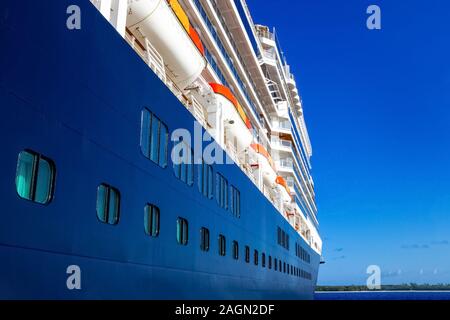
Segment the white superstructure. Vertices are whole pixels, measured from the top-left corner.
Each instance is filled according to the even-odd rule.
[[[303,114],[303,107],[295,79],[281,51],[274,31],[265,26],[254,24],[244,0],[91,0],[104,16],[128,42],[131,46],[227,152],[253,182],[319,255],[322,250],[322,242],[318,232],[317,210],[310,161],[312,150]]]

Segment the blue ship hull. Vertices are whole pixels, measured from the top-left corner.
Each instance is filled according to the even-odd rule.
[[[195,185],[190,187],[175,177],[170,160],[167,169],[160,168],[141,154],[139,142],[142,108],[147,107],[172,129],[183,128],[193,131],[194,118],[88,1],[61,0],[27,1],[3,0],[0,10],[0,104],[1,108],[0,127],[1,146],[0,213],[0,298],[11,299],[313,299],[320,257],[304,241],[236,165],[214,165],[214,170],[223,174],[241,193],[241,219],[237,218],[200,193]],[[57,172],[54,199],[49,205],[42,205],[21,199],[17,193],[15,183],[18,154],[27,148],[43,154],[55,162]],[[121,194],[121,215],[117,226],[101,223],[96,216],[97,186],[105,181],[119,189]],[[311,280],[270,269],[244,261],[244,245],[312,274]],[[143,210],[146,203],[155,203],[161,210],[160,235],[154,239],[144,233]],[[81,30],[70,30],[66,28],[67,7],[75,3],[81,7]],[[181,216],[189,221],[189,242],[187,246],[178,245],[176,238],[176,219]],[[66,270],[69,265],[79,265],[81,272],[81,290],[68,290],[66,283],[68,276]],[[209,252],[200,251],[200,227],[208,227],[211,234],[211,248]],[[277,227],[284,229],[291,239],[290,251],[277,244]],[[297,257],[294,251],[294,241],[307,250],[312,259],[308,264]],[[228,252],[224,257],[219,255],[217,238],[220,233],[226,235]],[[230,253],[232,239],[240,242],[240,260],[234,260]]]

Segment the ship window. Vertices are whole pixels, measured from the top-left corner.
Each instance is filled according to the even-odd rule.
[[[160,227],[160,212],[159,208],[153,205],[149,204],[148,203],[145,207],[144,212],[144,219],[145,233],[150,236],[152,237],[156,237],[159,235]]]
[[[269,254],[268,261],[268,268],[271,269],[272,267],[272,258]]]
[[[262,253],[261,261],[262,265],[262,267],[265,267],[266,263],[266,258],[265,253]]]
[[[259,254],[257,250],[254,250],[254,264],[257,265],[258,265],[258,262]]]
[[[186,219],[179,217],[177,220],[177,242],[181,245],[187,245],[188,241],[188,222]]]
[[[236,260],[240,259],[239,258],[239,245],[237,241],[233,241],[233,258]]]
[[[283,272],[286,273],[286,264],[287,263],[283,262]]]
[[[250,261],[250,250],[249,246],[245,246],[245,259],[246,263],[249,263]]]
[[[277,229],[277,240],[279,245],[281,245],[281,230],[279,226]]]
[[[120,206],[120,194],[118,190],[106,184],[101,184],[97,190],[97,216],[100,221],[111,225],[115,225],[119,222]]]
[[[240,218],[240,193],[238,189],[236,187],[232,186],[231,187],[231,211],[234,216],[238,218]]]
[[[143,109],[142,113],[141,122],[141,150],[144,156],[160,166],[164,168],[167,166],[168,132],[168,127],[157,117],[151,112],[147,109]]]
[[[206,252],[209,251],[210,245],[210,233],[208,228],[202,227],[200,231],[201,235],[201,242],[200,246],[201,250]]]
[[[54,182],[56,174],[55,165],[51,160],[31,151],[23,151],[19,154],[16,175],[16,189],[18,194],[21,198],[42,204],[47,204],[52,200],[54,189]]]
[[[219,206],[225,209],[228,209],[228,182],[220,173],[216,173],[216,199]]]
[[[174,172],[176,177],[188,185],[192,187],[194,180],[194,169],[193,152],[191,148],[184,141],[180,141],[176,147],[178,150],[177,155],[177,159],[173,158],[173,166]]]
[[[283,261],[279,260],[279,272],[282,272],[282,262]]]
[[[219,255],[221,256],[225,256],[226,254],[226,240],[224,235],[219,235]]]
[[[210,199],[214,198],[213,197],[214,179],[213,168],[212,166],[207,164],[203,161],[199,168],[198,181],[198,187],[200,192],[206,197]]]
[[[274,258],[274,270],[277,271],[278,267],[277,269],[278,265],[278,261],[277,258]]]

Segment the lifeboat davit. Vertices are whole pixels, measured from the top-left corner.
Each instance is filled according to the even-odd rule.
[[[194,82],[198,77],[206,66],[207,62],[204,56],[204,49],[196,30],[191,26],[187,16],[179,4],[177,0],[135,0],[129,2],[129,8],[127,22],[127,26],[131,33],[142,43],[144,43],[144,37],[148,39],[152,45],[164,59],[164,63],[173,75],[172,79],[177,87],[182,90]]]
[[[222,116],[226,127],[229,128],[230,132],[237,140],[242,149],[248,148],[253,140],[253,136],[251,131],[252,127],[251,123],[244,110],[229,88],[220,84],[214,83],[209,83],[216,96],[217,103],[222,105]]]
[[[258,161],[260,166],[260,170],[262,171],[263,178],[268,185],[272,186],[277,177],[274,164],[271,156],[267,150],[260,144],[253,143],[255,144],[251,144],[251,148],[258,154]]]
[[[290,191],[290,190],[284,178],[280,176],[278,176],[275,181],[284,202],[290,202],[292,201],[292,197]]]

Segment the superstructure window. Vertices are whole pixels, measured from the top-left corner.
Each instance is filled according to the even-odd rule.
[[[147,204],[145,207],[144,212],[144,221],[145,233],[150,236],[152,237],[156,237],[159,235],[160,227],[160,209],[157,207],[151,204]]]
[[[278,261],[277,258],[274,258],[274,270],[277,271],[278,267],[277,269],[278,265]]]
[[[254,264],[257,265],[258,265],[258,262],[259,254],[257,250],[254,250]]]
[[[240,259],[239,258],[239,245],[237,241],[233,241],[233,258],[236,260]]]
[[[177,178],[185,183],[190,186],[192,186],[194,182],[194,166],[193,155],[194,157],[193,151],[184,141],[180,141],[177,146],[178,151],[177,154],[177,159],[173,159],[173,167],[174,173]]]
[[[104,223],[112,225],[116,225],[119,221],[120,207],[120,194],[117,189],[106,184],[101,184],[97,190],[97,216],[100,221]]]
[[[266,264],[266,258],[265,253],[262,253],[261,260],[262,267],[264,268]]]
[[[228,209],[228,182],[220,173],[216,173],[216,199],[219,206],[225,209]]]
[[[141,119],[141,150],[143,155],[164,169],[167,165],[168,135],[168,129],[166,125],[157,117],[151,112],[147,109],[143,109]]]
[[[201,250],[206,252],[209,251],[210,245],[210,233],[208,228],[202,227],[200,231],[201,237],[201,242],[200,246]]]
[[[289,237],[287,233],[279,227],[277,229],[277,238],[278,244],[285,248],[285,249],[289,250]]]
[[[269,254],[268,261],[268,268],[271,269],[272,267],[272,258]]]
[[[245,261],[246,263],[250,263],[250,248],[249,246],[245,246]]]
[[[198,182],[198,186],[199,190],[203,195],[209,199],[213,199],[214,189],[214,179],[213,168],[211,165],[207,164],[203,161],[203,162],[199,167]]]
[[[219,235],[219,255],[221,256],[225,256],[226,254],[226,239],[224,235]]]
[[[16,189],[18,194],[21,198],[45,205],[49,203],[52,199],[54,191],[54,182],[56,174],[55,164],[49,159],[37,153],[30,151],[22,151],[18,157],[16,176]]]
[[[188,222],[186,219],[179,217],[177,220],[177,240],[178,244],[183,245],[187,245],[188,243]]]
[[[237,218],[240,218],[240,211],[241,213],[240,206],[240,193],[238,189],[236,187],[232,186],[231,187],[231,206],[230,204],[232,214]]]

